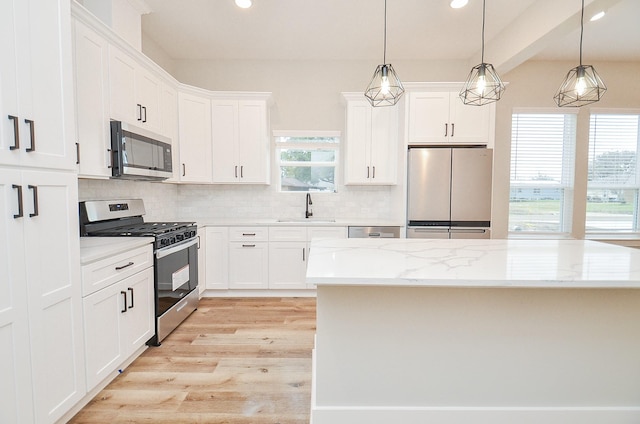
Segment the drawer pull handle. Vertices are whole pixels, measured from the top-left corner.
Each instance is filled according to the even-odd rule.
[[[242,233],[243,236],[256,236],[256,233]]]
[[[250,247],[252,248],[256,246],[255,244],[243,244],[242,247]]]
[[[130,262],[125,265],[121,266],[114,267],[116,268],[114,269],[118,271],[124,269],[133,265],[134,265],[134,262]]]

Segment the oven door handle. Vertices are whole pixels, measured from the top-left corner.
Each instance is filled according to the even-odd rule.
[[[198,243],[198,239],[196,237],[191,239],[187,240],[156,251],[155,256],[156,254],[156,259],[160,259],[167,256],[177,252],[188,248]]]

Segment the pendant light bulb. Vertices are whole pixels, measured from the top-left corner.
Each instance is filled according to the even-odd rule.
[[[388,75],[388,68],[383,66],[382,70],[381,83],[381,93],[385,96],[389,95],[390,91],[390,85]]]
[[[479,95],[482,96],[484,95],[487,84],[486,79],[485,68],[481,68],[479,71],[479,74],[476,86],[476,90]]]
[[[587,89],[585,79],[584,77],[578,77],[576,82],[575,89],[578,96],[583,96]]]

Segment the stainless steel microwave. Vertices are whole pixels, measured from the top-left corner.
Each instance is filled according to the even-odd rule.
[[[112,177],[139,180],[162,180],[172,177],[172,152],[171,139],[128,124],[120,121],[111,121]]]

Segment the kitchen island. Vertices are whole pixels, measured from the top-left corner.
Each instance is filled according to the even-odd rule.
[[[306,280],[317,285],[317,323],[311,416],[312,424],[403,423],[580,424],[640,423],[640,250],[590,241],[566,240],[469,240],[349,239],[313,241]]]

